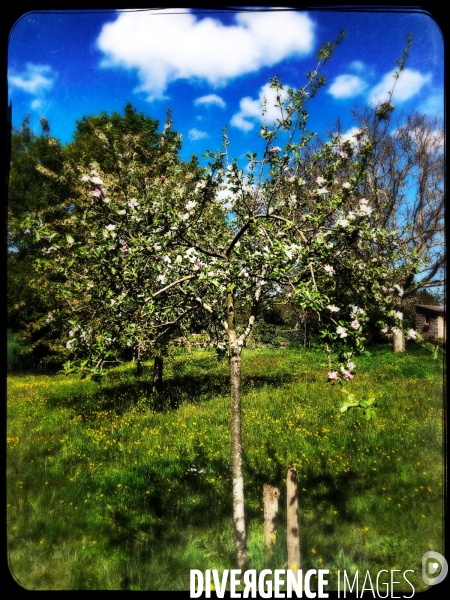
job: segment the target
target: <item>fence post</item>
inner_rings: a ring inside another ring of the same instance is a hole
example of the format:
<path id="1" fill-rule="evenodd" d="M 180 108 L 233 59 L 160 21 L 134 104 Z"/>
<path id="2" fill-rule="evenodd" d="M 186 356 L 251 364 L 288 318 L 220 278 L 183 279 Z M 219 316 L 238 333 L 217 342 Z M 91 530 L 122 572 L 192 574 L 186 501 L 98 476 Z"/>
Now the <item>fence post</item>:
<path id="1" fill-rule="evenodd" d="M 293 571 L 294 576 L 297 580 L 297 570 L 300 569 L 300 537 L 298 517 L 298 498 L 297 473 L 295 468 L 289 468 L 287 475 L 287 557 L 288 569 Z"/>
<path id="2" fill-rule="evenodd" d="M 272 547 L 276 541 L 277 526 L 278 506 L 278 499 L 280 495 L 280 490 L 276 487 L 268 485 L 263 485 L 263 492 L 264 514 L 264 536 L 266 549 Z"/>

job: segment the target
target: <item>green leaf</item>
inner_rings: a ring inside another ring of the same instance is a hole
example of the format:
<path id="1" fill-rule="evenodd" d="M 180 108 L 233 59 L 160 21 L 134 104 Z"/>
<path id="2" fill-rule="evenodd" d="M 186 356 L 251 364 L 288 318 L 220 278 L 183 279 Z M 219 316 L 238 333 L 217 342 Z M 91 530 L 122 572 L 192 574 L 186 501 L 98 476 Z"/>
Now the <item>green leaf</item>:
<path id="1" fill-rule="evenodd" d="M 72 245 L 74 243 L 74 239 L 70 234 L 66 234 L 66 239 L 69 245 Z"/>

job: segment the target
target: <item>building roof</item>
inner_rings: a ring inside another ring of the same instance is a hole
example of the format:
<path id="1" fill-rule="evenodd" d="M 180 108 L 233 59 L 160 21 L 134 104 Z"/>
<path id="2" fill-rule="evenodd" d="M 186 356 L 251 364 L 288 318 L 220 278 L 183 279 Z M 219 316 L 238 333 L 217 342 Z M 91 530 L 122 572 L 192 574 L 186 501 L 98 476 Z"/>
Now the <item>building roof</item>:
<path id="1" fill-rule="evenodd" d="M 441 314 L 445 313 L 445 311 L 446 307 L 442 305 L 441 306 L 431 305 L 419 304 L 417 305 L 416 306 L 416 310 L 420 309 L 432 312 L 441 313 Z"/>

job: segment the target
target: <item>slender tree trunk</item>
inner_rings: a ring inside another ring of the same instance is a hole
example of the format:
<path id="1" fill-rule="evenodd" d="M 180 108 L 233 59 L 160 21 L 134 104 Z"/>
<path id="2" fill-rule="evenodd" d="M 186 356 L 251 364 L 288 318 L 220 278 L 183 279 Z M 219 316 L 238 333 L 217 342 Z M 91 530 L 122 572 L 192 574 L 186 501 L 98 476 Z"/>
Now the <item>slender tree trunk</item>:
<path id="1" fill-rule="evenodd" d="M 393 333 L 393 338 L 394 352 L 404 352 L 405 350 L 405 343 L 404 336 L 402 331 L 398 329 L 395 329 Z"/>
<path id="2" fill-rule="evenodd" d="M 235 326 L 234 301 L 232 288 L 230 284 L 227 288 L 227 314 L 229 353 L 231 399 L 231 434 L 232 456 L 233 502 L 233 515 L 236 561 L 239 568 L 246 568 L 248 564 L 247 551 L 246 524 L 245 519 L 244 500 L 243 459 L 240 388 L 241 378 L 241 347 L 238 343 Z"/>
<path id="3" fill-rule="evenodd" d="M 136 374 L 139 378 L 141 376 L 143 372 L 143 368 L 142 363 L 138 357 L 136 367 Z"/>
<path id="4" fill-rule="evenodd" d="M 297 572 L 300 567 L 300 538 L 298 516 L 298 496 L 297 473 L 295 468 L 289 468 L 287 476 L 287 543 L 288 565 L 288 569 L 292 570 L 297 580 Z"/>
<path id="5" fill-rule="evenodd" d="M 231 433 L 232 455 L 233 499 L 233 513 L 235 544 L 236 559 L 238 567 L 243 568 L 247 567 L 247 551 L 246 528 L 244 506 L 243 454 L 242 441 L 241 408 L 240 388 L 241 368 L 241 362 L 240 349 L 236 351 L 231 347 L 230 360 L 231 407 Z"/>
<path id="6" fill-rule="evenodd" d="M 163 356 L 155 356 L 154 361 L 153 376 L 152 389 L 153 393 L 160 393 L 162 389 L 163 375 Z"/>

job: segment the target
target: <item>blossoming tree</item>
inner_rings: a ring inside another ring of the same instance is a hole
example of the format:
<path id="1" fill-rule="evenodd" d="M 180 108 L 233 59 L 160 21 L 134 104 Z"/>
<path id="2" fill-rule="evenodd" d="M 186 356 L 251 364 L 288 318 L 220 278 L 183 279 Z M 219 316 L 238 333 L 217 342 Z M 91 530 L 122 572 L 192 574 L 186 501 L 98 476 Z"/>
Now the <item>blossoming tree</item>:
<path id="1" fill-rule="evenodd" d="M 338 43 L 326 44 L 319 52 L 319 63 L 302 89 L 285 89 L 277 78 L 270 81 L 276 93 L 279 118 L 273 123 L 264 123 L 260 131 L 263 151 L 249 154 L 245 171 L 236 161 L 228 161 L 228 139 L 224 130 L 224 151 L 208 152 L 209 163 L 200 176 L 198 168 L 177 161 L 173 141 L 161 139 L 167 150 L 159 154 L 165 162 L 164 174 L 130 160 L 125 188 L 115 175 L 102 173 L 101 165 L 67 167 L 78 182 L 78 191 L 63 228 L 57 232 L 40 227 L 40 235 L 48 238 L 66 278 L 62 291 L 73 310 L 67 344 L 83 368 L 100 368 L 105 361 L 114 360 L 114 352 L 131 344 L 145 351 L 193 314 L 200 314 L 219 344 L 227 343 L 230 373 L 233 505 L 236 559 L 240 568 L 247 563 L 240 383 L 242 351 L 258 317 L 275 296 L 295 301 L 300 306 L 318 313 L 329 355 L 329 381 L 352 380 L 356 366 L 351 359 L 364 345 L 364 324 L 369 310 L 376 306 L 386 322 L 398 323 L 392 295 L 386 291 L 394 275 L 392 261 L 399 249 L 392 246 L 391 232 L 378 226 L 375 211 L 361 192 L 372 147 L 363 143 L 351 156 L 343 153 L 337 137 L 321 147 L 307 163 L 303 158 L 313 136 L 307 129 L 307 104 L 325 82 L 319 71 Z M 132 157 L 139 144 L 139 136 L 129 136 L 127 154 Z"/>

